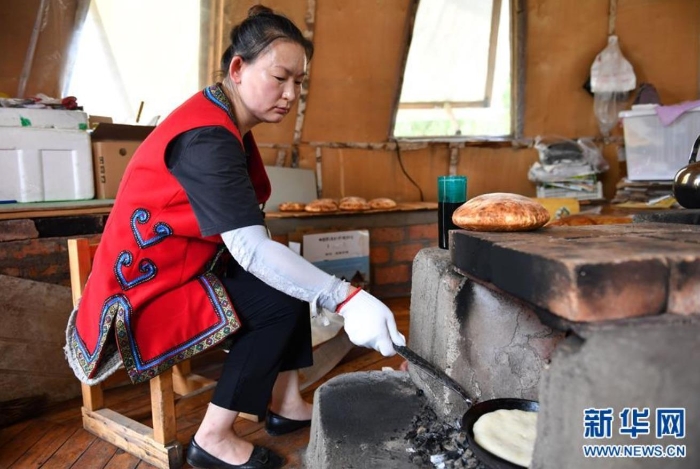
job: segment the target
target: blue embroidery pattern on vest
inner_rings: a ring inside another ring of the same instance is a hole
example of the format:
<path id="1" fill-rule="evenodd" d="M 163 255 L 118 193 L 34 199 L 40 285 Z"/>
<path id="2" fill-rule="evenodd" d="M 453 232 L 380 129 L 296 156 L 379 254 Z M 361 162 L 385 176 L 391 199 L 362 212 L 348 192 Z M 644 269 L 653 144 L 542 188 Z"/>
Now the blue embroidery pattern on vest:
<path id="1" fill-rule="evenodd" d="M 143 358 L 133 335 L 131 309 L 123 308 L 114 319 L 114 324 L 118 346 L 122 356 L 124 366 L 132 382 L 137 383 L 146 381 L 161 373 L 176 364 L 221 343 L 240 328 L 240 322 L 227 296 L 225 288 L 221 282 L 215 275 L 208 273 L 196 278 L 206 293 L 217 317 L 218 321 L 210 327 L 193 337 L 149 360 Z"/>
<path id="2" fill-rule="evenodd" d="M 139 224 L 145 224 L 150 218 L 149 212 L 143 209 L 136 209 L 132 215 L 131 220 L 131 227 L 135 238 L 140 248 L 143 249 L 156 244 L 164 240 L 168 236 L 173 234 L 172 228 L 167 224 L 163 222 L 159 222 L 154 225 L 153 230 L 156 236 L 144 240 L 136 225 Z"/>
<path id="3" fill-rule="evenodd" d="M 228 98 L 224 92 L 221 84 L 216 84 L 208 87 L 203 90 L 205 97 L 217 106 L 226 112 L 233 122 L 236 123 L 235 115 L 233 114 L 232 107 Z"/>
<path id="4" fill-rule="evenodd" d="M 153 262 L 149 259 L 142 259 L 139 263 L 138 270 L 143 274 L 131 280 L 127 280 L 123 272 L 123 268 L 132 266 L 133 256 L 129 251 L 122 251 L 119 255 L 116 263 L 114 269 L 115 274 L 119 283 L 124 291 L 132 288 L 155 277 L 157 272 L 157 268 Z"/>

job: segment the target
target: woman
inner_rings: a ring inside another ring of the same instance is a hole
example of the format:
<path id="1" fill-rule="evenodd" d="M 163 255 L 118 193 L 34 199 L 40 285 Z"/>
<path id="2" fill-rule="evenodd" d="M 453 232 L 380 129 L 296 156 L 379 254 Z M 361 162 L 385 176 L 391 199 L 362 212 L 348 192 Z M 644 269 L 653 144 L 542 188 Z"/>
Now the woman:
<path id="1" fill-rule="evenodd" d="M 314 48 L 290 20 L 259 4 L 251 8 L 247 18 L 231 30 L 231 44 L 222 59 L 223 81 L 196 94 L 165 119 L 139 147 L 124 175 L 79 306 L 68 323 L 66 352 L 71 365 L 80 380 L 91 385 L 104 379 L 123 363 L 133 383 L 144 381 L 199 352 L 225 342 L 230 349 L 208 410 L 188 449 L 187 460 L 193 467 L 270 468 L 282 466 L 283 458 L 267 449 L 253 445 L 235 434 L 232 426 L 239 412 L 266 416 L 266 430 L 275 436 L 309 425 L 312 407 L 299 394 L 297 369 L 312 365 L 310 313 L 322 308 L 342 314 L 349 339 L 358 345 L 374 348 L 387 357 L 394 354 L 393 343 L 406 344 L 389 309 L 373 296 L 323 272 L 268 236 L 260 207 L 270 195 L 270 184 L 250 129 L 259 123 L 280 123 L 297 99 Z"/>

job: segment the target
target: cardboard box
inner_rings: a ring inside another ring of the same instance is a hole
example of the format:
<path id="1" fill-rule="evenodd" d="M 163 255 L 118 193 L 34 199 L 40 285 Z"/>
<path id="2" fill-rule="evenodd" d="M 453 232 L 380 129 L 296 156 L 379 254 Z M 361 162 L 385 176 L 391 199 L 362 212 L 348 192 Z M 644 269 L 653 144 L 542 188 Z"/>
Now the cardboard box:
<path id="1" fill-rule="evenodd" d="M 131 158 L 138 147 L 155 127 L 149 126 L 143 126 L 120 124 L 100 123 L 91 133 L 95 189 L 95 199 L 111 199 L 115 198 L 123 174 Z"/>
<path id="2" fill-rule="evenodd" d="M 90 130 L 94 130 L 99 124 L 104 123 L 113 123 L 113 121 L 112 117 L 106 116 L 90 115 L 88 118 L 88 127 Z"/>

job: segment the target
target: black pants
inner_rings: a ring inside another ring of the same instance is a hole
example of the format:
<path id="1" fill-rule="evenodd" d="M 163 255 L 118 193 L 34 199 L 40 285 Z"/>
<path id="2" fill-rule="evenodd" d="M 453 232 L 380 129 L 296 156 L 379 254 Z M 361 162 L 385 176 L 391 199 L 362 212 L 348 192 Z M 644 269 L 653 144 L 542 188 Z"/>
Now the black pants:
<path id="1" fill-rule="evenodd" d="M 222 279 L 242 326 L 233 336 L 232 345 L 223 366 L 222 372 L 211 401 L 215 405 L 231 410 L 257 415 L 264 415 L 270 398 L 273 386 L 279 372 L 293 370 L 309 366 L 313 363 L 309 304 L 287 295 L 269 286 L 240 267 L 236 262 L 232 261 L 226 276 Z"/>

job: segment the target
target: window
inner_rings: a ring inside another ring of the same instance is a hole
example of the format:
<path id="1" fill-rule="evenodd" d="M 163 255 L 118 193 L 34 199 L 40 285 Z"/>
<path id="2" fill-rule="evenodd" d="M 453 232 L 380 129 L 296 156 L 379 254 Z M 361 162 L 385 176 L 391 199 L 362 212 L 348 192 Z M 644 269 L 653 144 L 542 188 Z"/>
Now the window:
<path id="1" fill-rule="evenodd" d="M 457 136 L 480 137 L 502 137 L 512 134 L 511 57 L 511 0 L 425 0 L 420 2 L 416 14 L 411 42 L 404 71 L 402 86 L 393 128 L 393 137 L 434 137 Z"/>
<path id="2" fill-rule="evenodd" d="M 74 95 L 88 114 L 112 117 L 117 123 L 134 123 L 138 116 L 141 123 L 152 123 L 170 113 L 174 108 L 200 88 L 200 2 L 189 0 L 92 0 L 78 41 L 75 62 L 66 81 L 66 92 L 62 95 Z"/>

